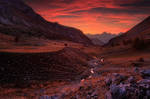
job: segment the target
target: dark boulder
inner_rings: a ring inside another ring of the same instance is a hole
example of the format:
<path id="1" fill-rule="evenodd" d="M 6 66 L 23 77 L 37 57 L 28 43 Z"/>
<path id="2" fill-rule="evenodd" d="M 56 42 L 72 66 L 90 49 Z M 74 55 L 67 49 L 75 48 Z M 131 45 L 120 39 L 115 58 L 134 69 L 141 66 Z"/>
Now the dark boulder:
<path id="1" fill-rule="evenodd" d="M 142 70 L 141 72 L 141 76 L 144 78 L 150 79 L 150 69 L 146 70 Z"/>
<path id="2" fill-rule="evenodd" d="M 119 83 L 114 83 L 110 84 L 109 89 L 105 95 L 106 95 L 106 99 L 149 99 L 150 97 L 150 80 L 148 79 L 144 79 L 137 81 L 136 82 L 136 78 L 132 76 L 129 76 L 127 80 L 122 81 L 118 84 Z M 119 75 L 119 74 L 115 74 L 117 78 Z M 105 81 L 109 82 L 111 81 L 107 80 Z"/>

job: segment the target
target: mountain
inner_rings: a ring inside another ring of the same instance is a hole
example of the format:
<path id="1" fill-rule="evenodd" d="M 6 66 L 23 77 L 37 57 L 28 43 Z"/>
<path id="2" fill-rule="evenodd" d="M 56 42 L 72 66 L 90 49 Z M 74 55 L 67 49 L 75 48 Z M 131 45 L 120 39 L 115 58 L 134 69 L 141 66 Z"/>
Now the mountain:
<path id="1" fill-rule="evenodd" d="M 42 17 L 38 14 L 31 8 L 21 0 L 0 0 L 0 32 L 3 33 L 10 35 L 22 37 L 25 36 L 29 36 L 44 37 L 49 39 L 60 40 L 64 40 L 71 41 L 79 43 L 88 44 L 92 44 L 92 43 L 89 38 L 84 35 L 82 31 L 79 30 L 74 28 L 61 25 L 55 22 L 49 22 L 47 21 Z"/>
<path id="2" fill-rule="evenodd" d="M 119 35 L 116 34 L 109 33 L 105 32 L 104 32 L 100 34 L 92 34 L 88 33 L 87 36 L 91 39 L 99 39 L 101 42 L 106 43 L 111 39 Z M 120 36 L 121 33 L 119 33 Z"/>
<path id="3" fill-rule="evenodd" d="M 109 43 L 105 45 L 119 45 L 123 43 L 125 41 L 130 41 L 130 42 L 136 39 L 137 38 L 147 41 L 149 41 L 150 39 L 150 16 L 148 17 L 144 20 L 135 26 L 125 33 L 119 36 L 112 39 L 108 42 Z"/>
<path id="4" fill-rule="evenodd" d="M 104 45 L 104 41 L 103 43 L 100 39 L 96 38 L 89 38 L 91 39 L 93 44 L 95 45 L 99 45 L 100 46 Z"/>

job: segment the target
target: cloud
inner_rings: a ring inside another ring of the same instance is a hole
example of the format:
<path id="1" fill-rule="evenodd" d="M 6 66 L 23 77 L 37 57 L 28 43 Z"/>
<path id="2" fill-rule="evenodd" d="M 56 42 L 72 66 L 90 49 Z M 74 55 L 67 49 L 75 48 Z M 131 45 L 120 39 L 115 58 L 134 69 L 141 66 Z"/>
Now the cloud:
<path id="1" fill-rule="evenodd" d="M 128 7 L 137 7 L 135 8 L 140 7 L 145 7 L 143 8 L 148 7 L 150 7 L 150 0 L 138 0 L 138 1 L 130 3 L 131 4 L 122 4 L 119 6 Z"/>
<path id="2" fill-rule="evenodd" d="M 108 32 L 124 32 L 138 23 L 145 18 L 150 14 L 150 0 L 26 0 L 26 3 L 30 5 L 31 7 L 45 18 L 50 21 L 57 21 L 62 24 L 71 26 L 76 27 L 84 31 L 85 32 L 93 32 L 91 33 L 107 31 Z"/>
<path id="3" fill-rule="evenodd" d="M 81 16 L 73 15 L 60 15 L 53 17 L 54 18 L 79 18 Z"/>

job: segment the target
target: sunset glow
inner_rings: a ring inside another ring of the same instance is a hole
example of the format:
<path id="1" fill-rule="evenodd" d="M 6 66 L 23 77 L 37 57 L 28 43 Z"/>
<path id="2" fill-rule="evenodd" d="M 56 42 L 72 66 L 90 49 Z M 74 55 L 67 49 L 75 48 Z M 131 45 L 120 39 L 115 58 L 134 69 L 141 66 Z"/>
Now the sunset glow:
<path id="1" fill-rule="evenodd" d="M 107 32 L 115 33 L 124 32 L 131 28 L 149 15 L 150 7 L 150 1 L 148 0 L 41 0 L 28 0 L 28 4 L 37 12 L 44 17 L 47 21 L 57 22 L 64 25 L 75 27 L 80 29 L 85 33 L 90 33 L 94 34 L 98 33 Z"/>

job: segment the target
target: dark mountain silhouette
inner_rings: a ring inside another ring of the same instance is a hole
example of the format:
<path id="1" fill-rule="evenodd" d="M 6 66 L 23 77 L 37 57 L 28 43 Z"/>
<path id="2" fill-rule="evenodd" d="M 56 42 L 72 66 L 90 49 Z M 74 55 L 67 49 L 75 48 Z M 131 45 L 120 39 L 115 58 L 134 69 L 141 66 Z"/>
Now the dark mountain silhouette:
<path id="1" fill-rule="evenodd" d="M 0 32 L 3 33 L 10 35 L 17 36 L 31 36 L 44 37 L 49 39 L 60 40 L 66 40 L 75 42 L 79 43 L 88 44 L 92 44 L 89 38 L 84 35 L 82 31 L 79 30 L 74 28 L 61 25 L 55 22 L 56 23 L 46 21 L 45 19 L 40 16 L 40 15 L 33 11 L 34 10 L 27 5 L 21 0 L 0 0 Z"/>
<path id="2" fill-rule="evenodd" d="M 130 42 L 138 38 L 143 40 L 148 41 L 150 40 L 150 16 L 148 17 L 144 20 L 135 26 L 125 33 L 121 35 L 110 40 L 108 44 L 105 45 L 120 45 L 125 41 L 130 41 Z"/>

